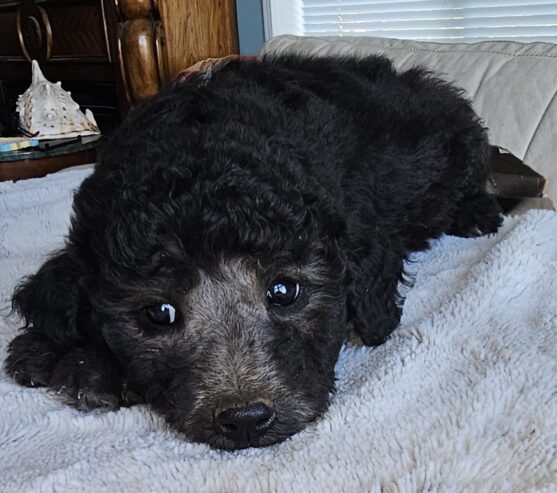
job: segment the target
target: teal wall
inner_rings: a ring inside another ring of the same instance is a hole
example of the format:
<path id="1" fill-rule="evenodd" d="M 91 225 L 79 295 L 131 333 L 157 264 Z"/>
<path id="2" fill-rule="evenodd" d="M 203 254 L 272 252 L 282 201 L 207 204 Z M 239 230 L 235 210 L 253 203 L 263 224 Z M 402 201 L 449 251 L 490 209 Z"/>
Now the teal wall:
<path id="1" fill-rule="evenodd" d="M 264 41 L 263 12 L 261 0 L 236 0 L 237 15 L 239 42 L 240 53 L 247 55 L 257 54 Z"/>

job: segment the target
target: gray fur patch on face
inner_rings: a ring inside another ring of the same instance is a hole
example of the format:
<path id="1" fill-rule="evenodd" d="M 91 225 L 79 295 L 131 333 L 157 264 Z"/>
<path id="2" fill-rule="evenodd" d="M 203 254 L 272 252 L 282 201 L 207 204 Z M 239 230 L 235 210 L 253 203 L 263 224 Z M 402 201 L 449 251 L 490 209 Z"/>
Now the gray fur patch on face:
<path id="1" fill-rule="evenodd" d="M 178 354 L 187 354 L 187 384 L 180 381 L 181 372 L 171 385 L 175 389 L 185 384 L 184 398 L 171 403 L 179 410 L 170 412 L 173 422 L 194 441 L 206 441 L 220 448 L 228 448 L 236 446 L 229 439 L 215 432 L 214 419 L 221 411 L 260 402 L 275 410 L 277 419 L 273 428 L 256 441 L 259 446 L 274 443 L 302 429 L 325 409 L 334 385 L 332 366 L 338 354 L 340 337 L 330 337 L 344 317 L 338 307 L 343 305 L 339 281 L 331 272 L 326 259 L 317 255 L 298 265 L 285 258 L 264 260 L 247 257 L 223 257 L 209 269 L 198 271 L 195 284 L 188 291 L 179 307 L 182 314 L 181 329 L 173 333 L 172 340 L 167 339 L 166 344 L 175 348 Z M 284 308 L 270 305 L 265 294 L 272 283 L 283 278 L 294 280 L 302 285 L 300 297 L 291 307 Z M 178 411 L 187 407 L 187 413 Z"/>
<path id="2" fill-rule="evenodd" d="M 201 271 L 198 284 L 188 293 L 185 310 L 186 336 L 195 355 L 193 359 L 199 380 L 196 386 L 196 408 L 208 406 L 222 408 L 260 400 L 272 401 L 274 396 L 286 393 L 287 388 L 280 378 L 268 349 L 271 342 L 271 323 L 266 310 L 265 291 L 254 266 L 244 259 L 222 259 L 218 267 L 210 273 Z"/>

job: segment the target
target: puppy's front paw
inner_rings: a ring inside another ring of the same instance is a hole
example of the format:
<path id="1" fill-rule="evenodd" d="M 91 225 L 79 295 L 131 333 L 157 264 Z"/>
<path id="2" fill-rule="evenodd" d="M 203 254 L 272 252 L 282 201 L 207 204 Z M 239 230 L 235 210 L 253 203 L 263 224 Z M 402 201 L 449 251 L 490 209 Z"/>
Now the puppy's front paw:
<path id="1" fill-rule="evenodd" d="M 8 355 L 5 362 L 5 372 L 14 379 L 18 384 L 31 387 L 48 386 L 50 381 L 53 369 L 59 357 L 59 353 L 56 347 L 46 338 L 41 334 L 32 330 L 27 330 L 13 339 L 8 348 Z"/>
<path id="2" fill-rule="evenodd" d="M 49 385 L 61 398 L 67 404 L 81 410 L 89 410 L 97 408 L 105 408 L 113 411 L 121 406 L 131 405 L 138 399 L 128 391 L 119 367 L 117 363 L 111 355 L 107 355 L 93 349 L 77 348 L 65 354 L 57 363 L 53 371 Z"/>

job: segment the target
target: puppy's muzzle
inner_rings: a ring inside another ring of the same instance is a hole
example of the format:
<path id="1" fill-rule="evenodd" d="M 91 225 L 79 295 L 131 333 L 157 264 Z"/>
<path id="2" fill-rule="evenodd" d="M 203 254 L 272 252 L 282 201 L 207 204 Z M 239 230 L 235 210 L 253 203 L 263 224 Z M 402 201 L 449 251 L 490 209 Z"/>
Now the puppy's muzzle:
<path id="1" fill-rule="evenodd" d="M 276 414 L 275 410 L 261 402 L 257 402 L 241 407 L 236 407 L 227 409 L 219 413 L 215 418 L 214 426 L 217 433 L 238 444 L 251 444 L 255 442 L 272 428 L 276 420 Z"/>

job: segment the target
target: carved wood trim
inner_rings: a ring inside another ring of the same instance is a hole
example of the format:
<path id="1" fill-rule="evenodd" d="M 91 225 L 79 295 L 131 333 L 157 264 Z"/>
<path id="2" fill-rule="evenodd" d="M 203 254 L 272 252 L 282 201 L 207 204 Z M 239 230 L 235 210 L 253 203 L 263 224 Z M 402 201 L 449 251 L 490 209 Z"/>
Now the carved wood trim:
<path id="1" fill-rule="evenodd" d="M 120 0 L 119 3 L 120 12 L 123 17 L 127 19 L 147 17 L 154 13 L 154 6 L 152 0 Z"/>
<path id="2" fill-rule="evenodd" d="M 21 49 L 24 56 L 29 62 L 36 59 L 42 62 L 50 59 L 52 48 L 52 31 L 49 18 L 45 10 L 41 7 L 25 1 L 25 4 L 18 8 L 16 12 L 16 28 Z"/>
<path id="3" fill-rule="evenodd" d="M 152 0 L 120 0 L 114 3 L 120 15 L 120 21 L 118 25 L 118 61 L 127 101 L 130 106 L 157 93 L 166 78 L 163 52 L 162 47 L 164 32 L 156 16 L 156 12 Z"/>
<path id="4" fill-rule="evenodd" d="M 140 18 L 128 20 L 122 24 L 121 35 L 122 51 L 125 55 L 124 63 L 126 78 L 131 98 L 131 102 L 135 103 L 156 94 L 160 90 L 161 84 L 157 62 L 157 58 L 155 42 L 155 30 L 153 24 L 150 19 Z"/>

